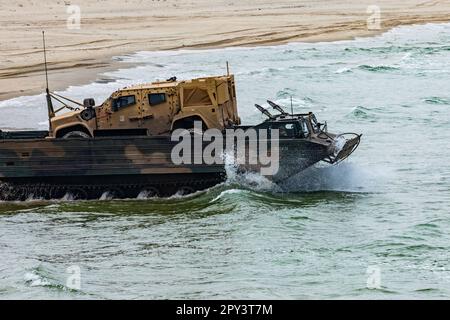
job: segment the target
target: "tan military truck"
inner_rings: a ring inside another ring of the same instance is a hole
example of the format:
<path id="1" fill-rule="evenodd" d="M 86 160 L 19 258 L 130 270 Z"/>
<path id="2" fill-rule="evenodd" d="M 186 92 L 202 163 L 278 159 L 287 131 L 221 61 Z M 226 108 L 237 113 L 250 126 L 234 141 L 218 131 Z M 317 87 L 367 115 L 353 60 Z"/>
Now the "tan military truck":
<path id="1" fill-rule="evenodd" d="M 192 129 L 195 121 L 201 121 L 203 129 L 214 128 L 222 130 L 231 126 L 240 124 L 237 109 L 235 83 L 233 74 L 224 76 L 206 77 L 183 81 L 179 81 L 174 77 L 167 80 L 127 87 L 115 92 L 104 102 L 100 106 L 95 106 L 95 102 L 92 98 L 85 99 L 82 104 L 53 93 L 48 93 L 49 109 L 50 138 L 87 137 L 135 134 L 151 135 L 165 135 L 178 128 Z M 52 102 L 52 98 L 62 103 L 63 107 L 55 111 Z M 79 108 L 71 107 L 62 100 L 67 100 L 77 104 Z M 67 107 L 72 111 L 59 115 L 55 115 Z"/>

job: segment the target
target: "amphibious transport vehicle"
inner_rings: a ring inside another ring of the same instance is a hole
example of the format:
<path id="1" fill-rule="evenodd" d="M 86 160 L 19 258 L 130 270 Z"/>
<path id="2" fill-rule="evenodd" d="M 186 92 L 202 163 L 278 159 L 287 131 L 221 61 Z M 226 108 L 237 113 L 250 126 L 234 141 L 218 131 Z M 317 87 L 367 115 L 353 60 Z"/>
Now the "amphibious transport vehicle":
<path id="1" fill-rule="evenodd" d="M 255 136 L 257 149 L 264 143 L 270 147 L 276 142 L 279 152 L 279 168 L 267 177 L 276 182 L 284 180 L 320 161 L 336 163 L 348 157 L 359 146 L 360 134 L 333 134 L 328 132 L 326 124 L 319 124 L 313 113 L 301 114 L 286 113 L 282 107 L 268 100 L 268 104 L 279 113 L 274 115 L 260 105 L 255 106 L 269 119 L 255 126 L 242 126 L 237 109 L 235 82 L 233 75 L 209 77 L 180 81 L 175 77 L 162 81 L 132 86 L 118 90 L 98 106 L 92 98 L 86 98 L 82 103 L 49 91 L 46 58 L 45 61 L 47 85 L 46 96 L 48 111 L 49 131 L 0 132 L 0 200 L 24 200 L 30 197 L 50 199 L 69 196 L 75 199 L 94 199 L 107 195 L 118 198 L 134 198 L 141 194 L 148 196 L 168 196 L 176 193 L 185 194 L 213 186 L 227 179 L 224 163 L 189 162 L 181 163 L 173 161 L 173 150 L 179 141 L 172 141 L 172 134 L 177 130 L 185 131 L 190 138 L 194 139 L 210 128 L 224 136 L 228 130 L 270 132 L 268 136 Z M 245 161 L 238 165 L 239 170 L 261 171 L 261 164 Z M 269 135 L 274 129 L 280 134 L 276 140 Z M 201 153 L 209 144 L 201 140 Z"/>
<path id="2" fill-rule="evenodd" d="M 297 114 L 287 114 L 281 107 L 270 101 L 270 105 L 280 112 L 275 116 L 259 105 L 255 106 L 267 116 L 267 120 L 255 126 L 242 126 L 237 113 L 233 75 L 182 81 L 171 80 L 122 89 L 116 92 L 101 105 L 95 107 L 92 99 L 86 99 L 84 105 L 77 110 L 67 105 L 72 111 L 61 116 L 54 116 L 53 105 L 49 103 L 50 131 L 0 132 L 0 198 L 4 200 L 24 200 L 31 197 L 48 199 L 68 196 L 74 199 L 96 199 L 106 195 L 117 198 L 134 198 L 140 195 L 151 196 L 168 196 L 176 193 L 185 194 L 208 188 L 224 181 L 227 177 L 224 164 L 187 163 L 175 164 L 171 157 L 177 141 L 172 141 L 170 133 L 177 129 L 186 129 L 193 138 L 200 133 L 192 130 L 195 124 L 201 123 L 201 130 L 214 128 L 224 132 L 228 129 L 240 129 L 247 133 L 250 129 L 267 130 L 269 136 L 257 136 L 258 146 L 265 142 L 270 148 L 273 141 L 270 136 L 270 130 L 278 129 L 279 168 L 276 173 L 267 177 L 276 182 L 282 181 L 320 161 L 336 163 L 348 157 L 359 146 L 360 134 L 332 134 L 327 131 L 327 126 L 318 122 L 313 113 Z M 239 165 L 240 171 L 259 171 L 261 166 L 247 161 Z M 48 92 L 48 101 L 56 97 L 61 104 L 66 98 Z M 202 151 L 208 143 L 202 142 Z"/>

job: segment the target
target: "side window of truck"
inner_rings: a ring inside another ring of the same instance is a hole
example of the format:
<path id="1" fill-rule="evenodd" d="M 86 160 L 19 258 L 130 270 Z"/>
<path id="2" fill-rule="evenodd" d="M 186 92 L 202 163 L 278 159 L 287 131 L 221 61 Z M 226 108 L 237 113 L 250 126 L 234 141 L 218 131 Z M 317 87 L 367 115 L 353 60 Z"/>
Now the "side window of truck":
<path id="1" fill-rule="evenodd" d="M 149 101 L 150 106 L 155 106 L 163 103 L 166 102 L 166 97 L 165 93 L 153 93 L 148 95 Z"/>
<path id="2" fill-rule="evenodd" d="M 128 95 L 130 96 L 125 96 L 119 97 L 113 100 L 112 105 L 112 107 L 113 111 L 117 111 L 122 108 L 136 104 L 136 100 L 134 95 Z"/>

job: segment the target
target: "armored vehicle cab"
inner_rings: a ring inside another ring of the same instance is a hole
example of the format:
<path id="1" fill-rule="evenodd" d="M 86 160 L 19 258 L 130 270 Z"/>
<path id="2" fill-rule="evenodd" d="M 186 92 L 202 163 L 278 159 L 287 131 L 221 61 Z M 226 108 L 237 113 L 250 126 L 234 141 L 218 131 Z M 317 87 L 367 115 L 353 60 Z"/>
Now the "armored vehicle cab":
<path id="1" fill-rule="evenodd" d="M 50 124 L 49 137 L 58 138 L 133 135 L 168 135 L 172 130 L 180 128 L 189 129 L 194 128 L 194 121 L 202 121 L 203 129 L 216 128 L 222 130 L 228 127 L 239 125 L 240 121 L 237 111 L 235 83 L 233 75 L 208 77 L 184 81 L 179 81 L 174 77 L 164 81 L 150 83 L 127 87 L 114 92 L 107 100 L 97 107 L 93 99 L 85 99 L 83 104 L 68 99 L 54 93 L 48 93 Z M 52 98 L 63 104 L 63 107 L 55 111 L 52 102 Z M 80 108 L 74 109 L 62 101 L 67 100 L 80 106 Z M 61 115 L 55 114 L 68 107 L 72 111 Z"/>

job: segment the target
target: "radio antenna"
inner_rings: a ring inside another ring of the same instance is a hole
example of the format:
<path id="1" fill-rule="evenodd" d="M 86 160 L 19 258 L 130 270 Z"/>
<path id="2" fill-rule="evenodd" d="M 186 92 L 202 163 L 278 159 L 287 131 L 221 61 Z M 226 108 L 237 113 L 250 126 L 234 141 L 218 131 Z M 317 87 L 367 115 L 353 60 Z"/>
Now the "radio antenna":
<path id="1" fill-rule="evenodd" d="M 294 117 L 293 106 L 293 99 L 292 94 L 290 98 L 291 104 L 291 113 L 292 119 Z"/>
<path id="2" fill-rule="evenodd" d="M 51 118 L 53 118 L 55 114 L 55 112 L 53 106 L 49 89 L 48 76 L 47 59 L 46 52 L 45 35 L 45 31 L 42 31 L 43 46 L 44 56 L 44 62 L 46 81 L 46 96 L 48 112 L 49 124 L 49 134 L 52 135 L 52 127 Z"/>
<path id="3" fill-rule="evenodd" d="M 44 60 L 45 73 L 46 79 L 46 89 L 47 95 L 49 92 L 48 73 L 47 62 L 46 50 L 45 35 L 45 31 L 42 31 L 43 42 Z"/>

